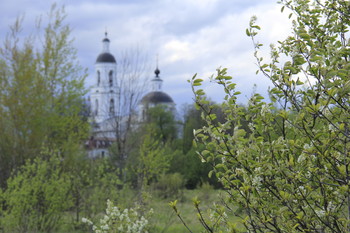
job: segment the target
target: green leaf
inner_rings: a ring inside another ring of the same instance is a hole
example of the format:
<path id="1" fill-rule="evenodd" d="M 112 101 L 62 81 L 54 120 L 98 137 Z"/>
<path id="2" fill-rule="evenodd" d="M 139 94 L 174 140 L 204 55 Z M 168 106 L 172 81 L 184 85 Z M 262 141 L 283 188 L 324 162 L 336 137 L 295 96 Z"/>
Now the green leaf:
<path id="1" fill-rule="evenodd" d="M 213 170 L 211 170 L 210 172 L 209 170 L 208 177 L 211 178 L 213 174 Z"/>
<path id="2" fill-rule="evenodd" d="M 246 30 L 246 34 L 249 38 L 251 35 L 251 34 L 248 28 Z"/>
<path id="3" fill-rule="evenodd" d="M 293 61 L 295 65 L 302 65 L 306 63 L 306 61 L 302 55 L 297 55 L 293 57 Z"/>
<path id="4" fill-rule="evenodd" d="M 195 78 L 194 83 L 198 83 L 203 82 L 203 79 L 196 79 Z"/>
<path id="5" fill-rule="evenodd" d="M 310 38 L 310 35 L 306 33 L 300 33 L 299 35 L 302 39 L 307 40 L 311 39 Z"/>
<path id="6" fill-rule="evenodd" d="M 252 25 L 251 27 L 256 29 L 261 30 L 260 26 L 256 25 Z"/>
<path id="7" fill-rule="evenodd" d="M 296 82 L 297 85 L 303 85 L 305 83 L 303 82 L 298 78 Z"/>

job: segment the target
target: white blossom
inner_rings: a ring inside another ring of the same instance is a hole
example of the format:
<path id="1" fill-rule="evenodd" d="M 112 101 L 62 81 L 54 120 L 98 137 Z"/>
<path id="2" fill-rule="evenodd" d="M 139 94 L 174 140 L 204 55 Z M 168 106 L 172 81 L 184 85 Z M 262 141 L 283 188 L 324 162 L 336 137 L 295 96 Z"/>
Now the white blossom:
<path id="1" fill-rule="evenodd" d="M 305 195 L 306 194 L 306 190 L 304 186 L 300 186 L 298 187 L 300 192 Z"/>
<path id="2" fill-rule="evenodd" d="M 320 217 L 326 216 L 325 215 L 326 212 L 323 210 L 315 210 L 316 214 Z"/>
<path id="3" fill-rule="evenodd" d="M 146 233 L 146 227 L 149 221 L 143 216 L 139 216 L 139 215 L 136 209 L 125 209 L 121 212 L 118 207 L 114 206 L 110 200 L 107 200 L 107 204 L 106 213 L 99 221 L 99 225 L 95 225 L 92 221 L 86 218 L 82 218 L 82 222 L 91 225 L 94 233 L 105 233 L 118 231 L 119 232 L 139 233 L 142 232 Z M 152 208 L 149 213 L 153 212 Z"/>
<path id="4" fill-rule="evenodd" d="M 328 125 L 329 131 L 334 132 L 336 131 L 336 129 L 333 124 L 330 124 Z"/>
<path id="5" fill-rule="evenodd" d="M 261 110 L 261 115 L 263 116 L 267 115 L 265 114 L 270 112 L 270 110 L 267 104 L 263 104 Z"/>
<path id="6" fill-rule="evenodd" d="M 307 178 L 311 178 L 312 175 L 310 171 L 307 171 L 306 176 Z"/>
<path id="7" fill-rule="evenodd" d="M 244 173 L 244 169 L 240 168 L 236 168 L 235 171 L 237 175 L 240 175 Z"/>
<path id="8" fill-rule="evenodd" d="M 311 147 L 309 144 L 305 143 L 303 148 L 306 150 L 310 149 Z"/>
<path id="9" fill-rule="evenodd" d="M 93 222 L 88 219 L 83 217 L 82 220 L 83 223 L 86 223 L 90 225 L 93 225 Z"/>
<path id="10" fill-rule="evenodd" d="M 259 175 L 262 169 L 261 167 L 258 167 L 254 169 L 254 171 L 256 174 L 259 173 Z"/>
<path id="11" fill-rule="evenodd" d="M 300 155 L 299 156 L 297 160 L 298 163 L 303 163 L 301 162 L 305 161 L 306 158 L 304 153 L 303 153 Z"/>
<path id="12" fill-rule="evenodd" d="M 256 177 L 253 177 L 252 182 L 253 186 L 259 187 L 261 184 L 262 179 L 263 181 L 262 177 L 258 176 L 254 176 Z"/>

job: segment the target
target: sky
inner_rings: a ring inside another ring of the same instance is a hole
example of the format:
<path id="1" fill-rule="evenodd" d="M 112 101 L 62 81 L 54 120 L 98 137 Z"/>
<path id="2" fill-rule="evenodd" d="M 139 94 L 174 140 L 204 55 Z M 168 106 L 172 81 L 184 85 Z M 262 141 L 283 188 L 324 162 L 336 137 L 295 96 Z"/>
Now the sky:
<path id="1" fill-rule="evenodd" d="M 262 28 L 257 40 L 265 45 L 262 54 L 268 58 L 269 54 L 269 45 L 286 38 L 291 33 L 291 24 L 286 13 L 280 13 L 281 5 L 277 4 L 277 0 L 97 0 L 13 0 L 9 1 L 0 0 L 0 43 L 4 41 L 10 26 L 18 16 L 24 16 L 25 33 L 34 28 L 36 18 L 41 15 L 46 15 L 49 11 L 52 4 L 56 3 L 60 6 L 65 6 L 67 17 L 66 21 L 72 28 L 71 36 L 78 51 L 78 58 L 82 66 L 88 68 L 87 87 L 92 83 L 95 61 L 102 49 L 102 40 L 106 31 L 111 42 L 110 51 L 115 57 L 117 61 L 123 52 L 138 49 L 146 56 L 150 67 L 144 78 L 152 78 L 157 64 L 157 56 L 160 76 L 163 80 L 163 91 L 171 96 L 179 108 L 185 104 L 192 104 L 194 96 L 187 81 L 195 74 L 206 81 L 220 67 L 228 68 L 228 74 L 232 75 L 238 91 L 242 93 L 237 100 L 244 105 L 254 91 L 266 97 L 266 91 L 271 84 L 267 78 L 255 74 L 257 69 L 252 41 L 246 35 L 245 31 L 252 16 L 258 16 L 257 24 Z M 219 86 L 212 83 L 205 84 L 205 90 L 209 98 L 216 102 L 223 102 L 224 92 Z"/>

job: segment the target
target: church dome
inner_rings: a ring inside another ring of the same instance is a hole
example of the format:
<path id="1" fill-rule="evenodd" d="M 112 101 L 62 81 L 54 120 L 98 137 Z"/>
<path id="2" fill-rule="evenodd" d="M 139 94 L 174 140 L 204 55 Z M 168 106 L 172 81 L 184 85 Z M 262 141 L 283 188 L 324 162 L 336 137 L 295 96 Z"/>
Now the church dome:
<path id="1" fill-rule="evenodd" d="M 159 91 L 153 91 L 144 96 L 141 101 L 142 104 L 147 104 L 151 103 L 156 104 L 161 104 L 174 103 L 174 102 L 171 97 L 167 94 L 163 92 Z"/>
<path id="2" fill-rule="evenodd" d="M 107 32 L 105 32 L 105 37 L 102 41 L 103 45 L 103 50 L 101 54 L 97 57 L 96 62 L 97 63 L 116 63 L 116 59 L 115 58 L 109 51 L 109 47 L 110 41 L 107 36 Z"/>
<path id="3" fill-rule="evenodd" d="M 101 53 L 97 58 L 96 63 L 116 63 L 116 61 L 113 55 L 107 52 L 103 52 L 105 53 Z"/>

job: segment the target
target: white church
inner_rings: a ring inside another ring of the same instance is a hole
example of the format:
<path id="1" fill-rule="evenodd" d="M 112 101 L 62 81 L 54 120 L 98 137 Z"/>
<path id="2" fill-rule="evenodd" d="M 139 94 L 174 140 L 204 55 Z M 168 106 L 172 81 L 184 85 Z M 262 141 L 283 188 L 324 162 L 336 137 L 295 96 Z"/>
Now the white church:
<path id="1" fill-rule="evenodd" d="M 102 41 L 102 51 L 98 56 L 95 63 L 95 68 L 93 84 L 90 93 L 90 116 L 89 116 L 92 127 L 91 138 L 86 142 L 86 146 L 89 158 L 109 157 L 109 152 L 108 148 L 116 141 L 116 124 L 122 124 L 125 122 L 115 122 L 118 121 L 123 121 L 123 117 L 117 116 L 118 113 L 115 111 L 121 103 L 119 103 L 120 88 L 117 85 L 118 75 L 117 77 L 118 62 L 109 50 L 110 41 L 105 32 L 105 37 Z M 135 112 L 133 117 L 134 121 L 139 123 L 145 120 L 146 114 L 148 109 L 160 104 L 164 106 L 175 115 L 176 109 L 173 99 L 166 93 L 162 91 L 163 80 L 159 76 L 160 72 L 157 66 L 155 72 L 155 76 L 151 81 L 151 89 L 139 102 L 137 111 Z"/>

